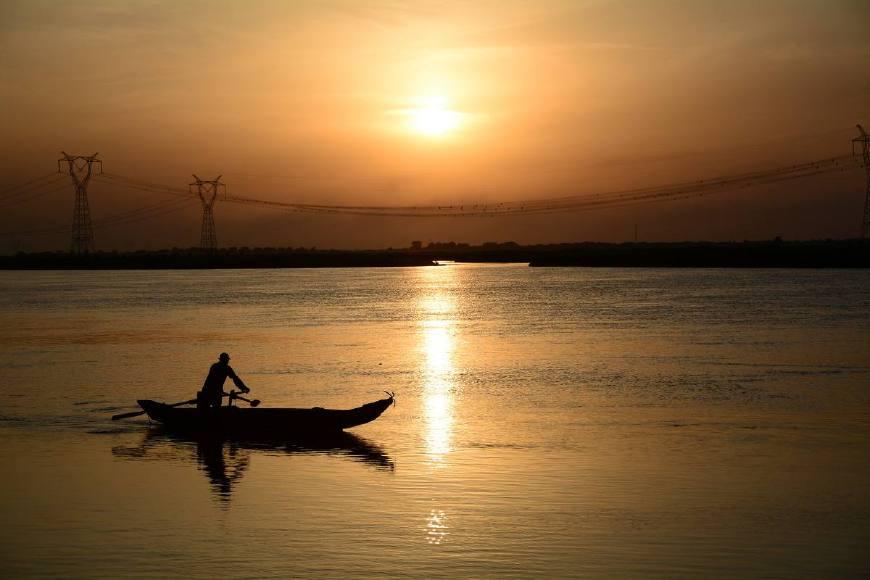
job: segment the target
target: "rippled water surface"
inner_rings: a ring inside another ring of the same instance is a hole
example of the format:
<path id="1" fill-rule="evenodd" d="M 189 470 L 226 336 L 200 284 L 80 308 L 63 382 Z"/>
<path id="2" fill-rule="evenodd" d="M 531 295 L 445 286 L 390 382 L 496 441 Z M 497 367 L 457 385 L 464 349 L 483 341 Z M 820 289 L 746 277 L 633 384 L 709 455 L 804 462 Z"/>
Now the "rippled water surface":
<path id="1" fill-rule="evenodd" d="M 122 272 L 0 272 L 0 339 L 4 361 L 0 431 L 0 577 L 177 578 L 252 577 L 578 577 L 867 578 L 870 568 L 870 271 L 537 269 L 520 266 L 451 265 L 431 268 L 387 269 Z M 136 398 L 181 401 L 191 398 L 221 350 L 264 406 L 353 407 L 395 390 L 398 404 L 376 421 L 328 442 L 203 442 L 166 434 L 140 418 L 112 423 L 111 414 L 135 410 Z"/>

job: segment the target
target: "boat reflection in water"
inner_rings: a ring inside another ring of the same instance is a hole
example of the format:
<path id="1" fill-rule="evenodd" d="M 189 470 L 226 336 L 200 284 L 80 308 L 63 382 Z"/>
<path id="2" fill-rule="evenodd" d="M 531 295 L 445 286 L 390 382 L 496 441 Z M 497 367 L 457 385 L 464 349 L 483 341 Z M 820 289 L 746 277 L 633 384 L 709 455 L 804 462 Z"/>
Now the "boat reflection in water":
<path id="1" fill-rule="evenodd" d="M 213 491 L 220 499 L 228 501 L 231 497 L 232 487 L 242 476 L 249 466 L 250 451 L 241 448 L 233 442 L 227 443 L 221 440 L 209 439 L 196 440 L 196 456 L 199 464 L 208 478 Z"/>
<path id="2" fill-rule="evenodd" d="M 161 460 L 190 462 L 195 461 L 206 476 L 216 497 L 223 501 L 229 501 L 234 487 L 248 468 L 251 454 L 261 452 L 273 454 L 280 452 L 291 454 L 318 454 L 342 457 L 361 462 L 379 470 L 394 471 L 394 462 L 379 446 L 348 432 L 286 440 L 219 438 L 212 436 L 183 435 L 158 427 L 150 429 L 138 446 L 116 446 L 111 450 L 114 456 L 134 460 Z"/>

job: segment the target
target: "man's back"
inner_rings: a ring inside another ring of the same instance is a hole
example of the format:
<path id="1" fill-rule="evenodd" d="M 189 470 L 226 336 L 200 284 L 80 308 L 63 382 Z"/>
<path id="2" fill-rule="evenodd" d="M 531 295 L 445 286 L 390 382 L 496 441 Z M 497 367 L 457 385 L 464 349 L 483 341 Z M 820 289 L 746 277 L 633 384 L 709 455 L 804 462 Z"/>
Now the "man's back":
<path id="1" fill-rule="evenodd" d="M 217 362 L 211 365 L 211 366 L 202 388 L 203 391 L 208 393 L 217 392 L 222 392 L 224 383 L 227 377 L 235 374 L 230 366 L 221 362 Z"/>

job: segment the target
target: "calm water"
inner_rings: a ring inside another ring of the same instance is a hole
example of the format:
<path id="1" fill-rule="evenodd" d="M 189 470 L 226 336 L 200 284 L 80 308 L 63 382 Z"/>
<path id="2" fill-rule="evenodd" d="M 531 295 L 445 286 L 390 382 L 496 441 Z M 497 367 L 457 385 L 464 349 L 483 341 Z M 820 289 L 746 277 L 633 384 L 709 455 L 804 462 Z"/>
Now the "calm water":
<path id="1" fill-rule="evenodd" d="M 870 575 L 870 271 L 598 270 L 456 265 L 437 268 L 183 272 L 0 272 L 0 342 L 5 356 L 0 419 L 0 577 L 177 578 L 250 577 L 565 577 L 844 578 Z M 263 406 L 353 407 L 395 390 L 398 405 L 334 445 L 205 445 L 168 436 L 142 420 L 109 421 L 144 397 L 173 402 L 191 398 L 219 352 L 225 351 Z"/>

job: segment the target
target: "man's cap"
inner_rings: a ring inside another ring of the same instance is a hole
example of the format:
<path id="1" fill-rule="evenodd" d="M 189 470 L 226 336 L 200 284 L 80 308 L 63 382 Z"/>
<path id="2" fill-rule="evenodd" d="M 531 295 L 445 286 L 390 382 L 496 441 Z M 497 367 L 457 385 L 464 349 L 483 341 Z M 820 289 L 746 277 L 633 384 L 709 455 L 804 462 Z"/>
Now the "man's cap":
<path id="1" fill-rule="evenodd" d="M 230 360 L 230 356 L 225 352 L 222 352 L 219 356 L 219 360 Z"/>

